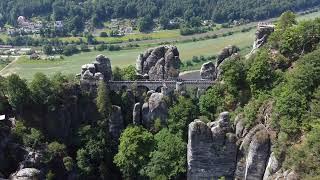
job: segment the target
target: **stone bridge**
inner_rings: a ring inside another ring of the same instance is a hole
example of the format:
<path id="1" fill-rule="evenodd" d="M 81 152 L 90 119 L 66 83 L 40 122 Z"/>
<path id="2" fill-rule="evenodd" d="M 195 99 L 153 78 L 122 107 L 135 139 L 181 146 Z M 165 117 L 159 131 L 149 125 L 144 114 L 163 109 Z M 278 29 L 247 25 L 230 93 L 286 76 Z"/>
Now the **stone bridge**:
<path id="1" fill-rule="evenodd" d="M 184 80 L 180 81 L 172 80 L 139 80 L 137 81 L 108 81 L 108 84 L 111 90 L 118 91 L 122 89 L 142 88 L 146 88 L 149 90 L 153 90 L 160 91 L 162 87 L 166 87 L 169 91 L 172 90 L 176 90 L 180 91 L 184 89 L 191 88 L 196 88 L 205 90 L 215 83 L 215 81 L 205 80 Z"/>

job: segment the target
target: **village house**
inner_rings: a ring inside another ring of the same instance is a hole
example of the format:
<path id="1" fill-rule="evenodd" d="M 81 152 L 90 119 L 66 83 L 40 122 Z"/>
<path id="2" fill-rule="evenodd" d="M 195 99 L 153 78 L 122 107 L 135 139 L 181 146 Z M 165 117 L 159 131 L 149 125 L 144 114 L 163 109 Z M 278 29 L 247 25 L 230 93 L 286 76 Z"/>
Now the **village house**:
<path id="1" fill-rule="evenodd" d="M 62 30 L 64 26 L 62 21 L 55 21 L 54 24 L 54 28 L 57 30 Z"/>

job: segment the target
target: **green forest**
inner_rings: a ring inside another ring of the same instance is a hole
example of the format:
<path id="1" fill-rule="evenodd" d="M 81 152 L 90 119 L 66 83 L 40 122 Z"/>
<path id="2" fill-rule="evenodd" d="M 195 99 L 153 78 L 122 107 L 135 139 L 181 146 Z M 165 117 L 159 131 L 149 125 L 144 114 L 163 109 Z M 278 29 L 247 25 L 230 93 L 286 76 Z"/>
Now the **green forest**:
<path id="1" fill-rule="evenodd" d="M 169 20 L 177 17 L 181 17 L 187 21 L 191 21 L 198 18 L 209 20 L 213 20 L 216 22 L 227 22 L 240 19 L 253 20 L 260 20 L 278 16 L 283 12 L 287 10 L 298 11 L 318 6 L 320 2 L 316 0 L 253 0 L 164 0 L 76 0 L 72 1 L 60 0 L 32 0 L 28 1 L 20 0 L 1 0 L 0 7 L 2 10 L 0 14 L 0 25 L 8 24 L 15 25 L 18 16 L 35 17 L 41 17 L 47 20 L 62 20 L 67 22 L 69 29 L 78 30 L 83 29 L 85 21 L 90 21 L 95 26 L 101 26 L 101 23 L 112 18 L 160 18 L 161 24 L 167 24 Z"/>

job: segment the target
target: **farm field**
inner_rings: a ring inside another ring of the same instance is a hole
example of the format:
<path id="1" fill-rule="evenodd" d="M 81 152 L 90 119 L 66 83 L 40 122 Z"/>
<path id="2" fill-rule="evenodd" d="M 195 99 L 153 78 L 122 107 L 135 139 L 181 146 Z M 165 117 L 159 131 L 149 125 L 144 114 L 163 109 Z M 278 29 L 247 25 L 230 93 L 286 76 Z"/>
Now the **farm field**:
<path id="1" fill-rule="evenodd" d="M 50 76 L 55 73 L 60 72 L 66 74 L 76 74 L 80 72 L 80 69 L 83 64 L 90 63 L 99 54 L 105 55 L 111 59 L 112 66 L 124 67 L 135 63 L 137 56 L 145 51 L 145 48 L 141 47 L 140 48 L 128 50 L 116 51 L 112 52 L 108 51 L 94 51 L 86 53 L 77 54 L 69 57 L 65 57 L 61 60 L 50 61 L 46 60 L 30 60 L 26 58 L 21 58 L 17 61 L 11 64 L 10 68 L 5 69 L 0 75 L 7 75 L 12 73 L 16 73 L 22 77 L 30 80 L 36 72 L 41 72 Z M 254 39 L 254 30 L 244 33 L 236 33 L 230 36 L 224 37 L 220 37 L 216 39 L 211 39 L 202 41 L 182 43 L 172 44 L 177 46 L 179 50 L 182 61 L 190 60 L 193 56 L 198 56 L 202 55 L 206 56 L 218 54 L 221 49 L 231 44 L 237 45 L 241 49 L 245 48 L 251 45 Z"/>

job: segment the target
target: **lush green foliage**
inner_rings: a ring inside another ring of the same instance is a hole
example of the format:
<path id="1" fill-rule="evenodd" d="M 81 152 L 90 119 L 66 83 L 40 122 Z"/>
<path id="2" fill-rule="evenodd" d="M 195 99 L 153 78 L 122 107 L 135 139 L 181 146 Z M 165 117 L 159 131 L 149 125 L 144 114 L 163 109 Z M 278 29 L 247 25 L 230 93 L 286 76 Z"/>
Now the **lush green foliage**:
<path id="1" fill-rule="evenodd" d="M 214 119 L 215 114 L 221 112 L 224 110 L 224 104 L 225 90 L 225 86 L 220 84 L 216 84 L 216 85 L 210 88 L 205 94 L 200 97 L 199 104 L 200 113 L 201 113 L 207 116 L 211 119 Z"/>
<path id="2" fill-rule="evenodd" d="M 78 168 L 82 171 L 80 172 L 87 177 L 91 177 L 91 178 L 99 176 L 100 177 L 107 177 L 107 169 L 110 168 L 110 164 L 112 159 L 111 157 L 111 143 L 106 134 L 104 126 L 92 127 L 88 125 L 80 128 L 78 134 L 80 137 L 80 147 L 77 151 L 76 159 Z"/>
<path id="3" fill-rule="evenodd" d="M 195 104 L 191 99 L 184 97 L 180 96 L 177 102 L 177 103 L 172 106 L 169 110 L 169 117 L 168 121 L 169 131 L 174 134 L 179 135 L 186 143 L 187 139 L 188 131 L 188 126 L 193 120 L 197 118 L 198 113 L 197 115 L 198 110 Z"/>
<path id="4" fill-rule="evenodd" d="M 164 129 L 155 135 L 156 147 L 154 151 L 150 155 L 151 158 L 148 164 L 143 168 L 142 173 L 143 175 L 147 176 L 152 179 L 169 179 L 177 177 L 183 173 L 186 173 L 186 153 L 187 149 L 186 148 L 187 144 L 179 137 L 175 134 L 170 133 L 168 129 Z"/>
<path id="5" fill-rule="evenodd" d="M 48 148 L 47 152 L 48 150 L 47 154 L 49 161 L 54 159 L 55 158 L 60 158 L 65 156 L 66 154 L 66 146 L 63 144 L 61 144 L 57 142 L 53 142 L 49 144 L 47 150 Z"/>
<path id="6" fill-rule="evenodd" d="M 22 112 L 30 102 L 30 97 L 29 99 L 30 91 L 27 86 L 27 84 L 24 80 L 20 79 L 18 75 L 12 74 L 14 75 L 10 75 L 7 79 L 7 93 L 9 100 L 10 103 L 15 109 L 18 113 L 22 113 Z"/>
<path id="7" fill-rule="evenodd" d="M 269 55 L 267 51 L 260 51 L 253 59 L 249 69 L 248 68 L 247 77 L 247 81 L 249 85 L 252 92 L 256 93 L 260 91 L 270 90 L 271 87 L 275 78 L 274 71 L 270 63 L 270 59 Z"/>
<path id="8" fill-rule="evenodd" d="M 67 28 L 69 32 L 73 31 L 77 32 L 83 30 L 86 21 L 90 22 L 95 27 L 101 27 L 101 22 L 109 18 L 144 18 L 148 16 L 152 18 L 158 17 L 167 18 L 181 17 L 191 22 L 195 19 L 199 18 L 227 22 L 231 20 L 246 19 L 254 20 L 263 19 L 278 15 L 286 10 L 292 9 L 297 10 L 305 9 L 309 7 L 313 7 L 320 4 L 317 0 L 310 0 L 307 2 L 303 0 L 297 0 L 293 1 L 287 0 L 281 2 L 269 0 L 263 2 L 252 0 L 241 0 L 237 1 L 225 0 L 210 0 L 201 1 L 185 0 L 181 1 L 176 0 L 160 1 L 153 0 L 149 1 L 109 0 L 105 1 L 101 0 L 94 1 L 82 0 L 73 1 L 55 0 L 42 0 L 44 1 L 32 0 L 27 2 L 18 0 L 4 0 L 0 2 L 0 7 L 3 11 L 0 18 L 0 25 L 7 24 L 17 24 L 16 20 L 18 16 L 23 15 L 28 17 L 41 16 L 54 20 L 64 20 Z"/>
<path id="9" fill-rule="evenodd" d="M 129 66 L 123 68 L 115 67 L 113 70 L 113 79 L 117 81 L 126 80 L 132 80 L 132 81 L 137 79 L 135 67 L 133 65 L 129 65 Z"/>
<path id="10" fill-rule="evenodd" d="M 139 172 L 142 168 L 146 166 L 149 161 L 150 157 L 150 153 L 151 153 L 153 149 L 155 144 L 153 135 L 145 129 L 141 127 L 136 126 L 134 127 L 128 127 L 122 134 L 120 138 L 119 150 L 114 159 L 115 164 L 119 167 L 124 176 L 133 178 L 139 176 Z"/>
<path id="11" fill-rule="evenodd" d="M 276 32 L 270 37 L 270 43 L 272 47 L 279 49 L 282 54 L 293 59 L 297 59 L 299 56 L 312 51 L 316 49 L 317 45 L 320 41 L 320 37 L 318 35 L 320 31 L 320 19 L 312 20 L 308 21 L 304 21 L 295 26 L 293 25 L 296 23 L 293 15 L 288 15 L 281 18 L 277 26 Z"/>
<path id="12" fill-rule="evenodd" d="M 111 101 L 109 97 L 109 93 L 105 82 L 102 80 L 100 80 L 98 85 L 97 92 L 96 104 L 97 104 L 98 111 L 103 119 L 108 119 L 110 117 L 111 109 Z"/>

